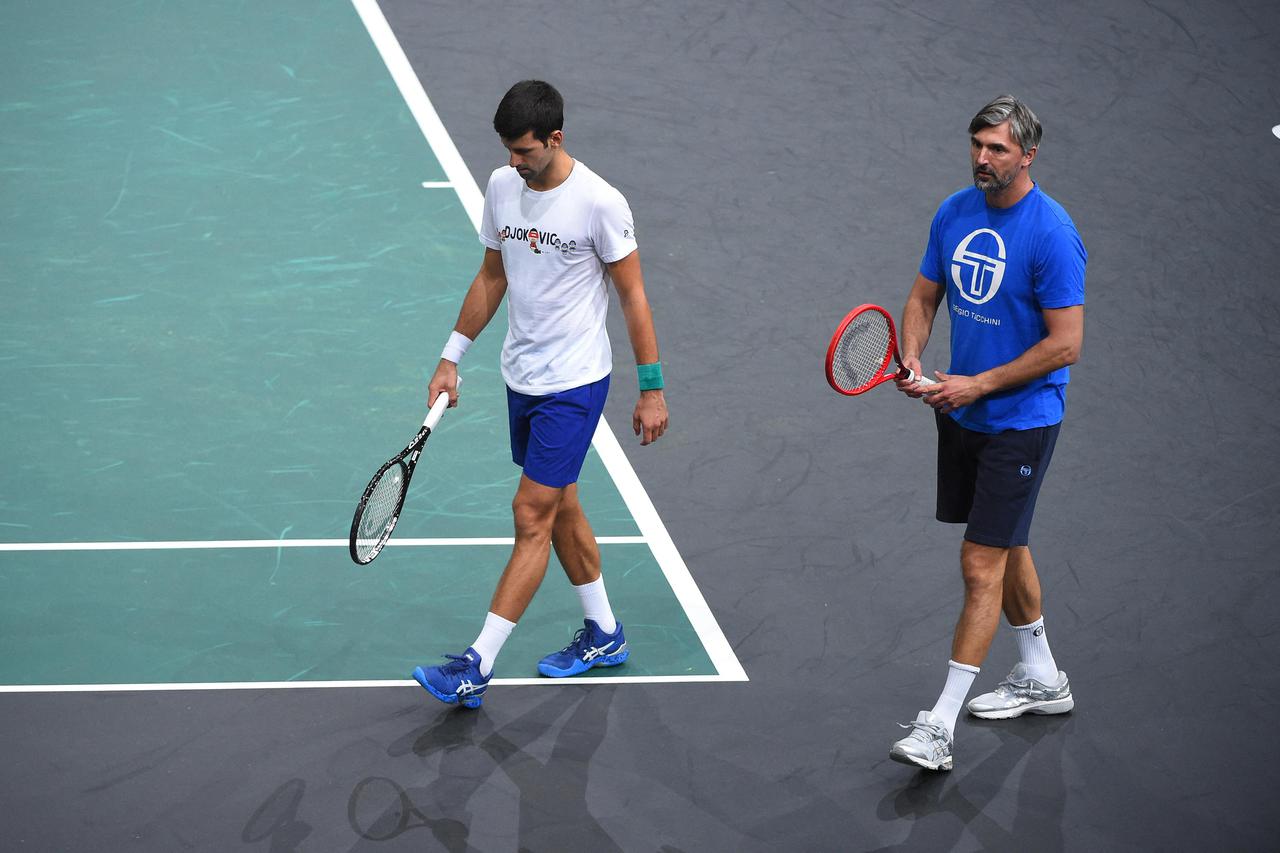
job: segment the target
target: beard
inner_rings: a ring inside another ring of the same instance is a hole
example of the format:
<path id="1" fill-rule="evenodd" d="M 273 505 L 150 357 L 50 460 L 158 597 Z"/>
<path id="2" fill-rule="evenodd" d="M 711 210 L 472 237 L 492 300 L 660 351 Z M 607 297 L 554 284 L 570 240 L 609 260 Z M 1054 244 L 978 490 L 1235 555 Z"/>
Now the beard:
<path id="1" fill-rule="evenodd" d="M 1005 176 L 994 170 L 987 175 L 981 175 L 976 167 L 973 172 L 974 186 L 985 193 L 999 192 L 1009 187 L 1017 176 L 1019 170 L 1013 169 Z"/>

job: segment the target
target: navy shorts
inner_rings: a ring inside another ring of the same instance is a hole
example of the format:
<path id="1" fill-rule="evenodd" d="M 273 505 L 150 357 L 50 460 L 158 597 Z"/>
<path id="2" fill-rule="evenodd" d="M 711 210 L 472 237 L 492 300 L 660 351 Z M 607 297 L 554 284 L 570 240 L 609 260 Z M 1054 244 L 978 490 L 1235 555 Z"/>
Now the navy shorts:
<path id="1" fill-rule="evenodd" d="M 597 382 L 549 395 L 529 396 L 507 389 L 512 459 L 531 480 L 551 488 L 562 488 L 577 481 L 607 397 L 610 380 L 607 376 Z"/>
<path id="2" fill-rule="evenodd" d="M 938 433 L 938 471 L 937 520 L 949 523 L 967 523 L 965 539 L 974 543 L 1003 548 L 1027 545 L 1031 523 L 1039 490 L 1052 456 L 1060 425 L 989 434 L 966 429 L 946 415 L 936 413 Z"/>

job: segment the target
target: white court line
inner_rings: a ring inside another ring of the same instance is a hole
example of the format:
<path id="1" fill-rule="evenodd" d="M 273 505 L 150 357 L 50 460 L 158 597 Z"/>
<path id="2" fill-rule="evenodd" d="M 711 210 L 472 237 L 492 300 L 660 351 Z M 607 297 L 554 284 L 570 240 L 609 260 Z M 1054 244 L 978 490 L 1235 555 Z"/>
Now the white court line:
<path id="1" fill-rule="evenodd" d="M 25 685 L 0 685 L 0 693 L 86 693 L 109 692 L 243 690 L 360 688 L 381 687 L 420 687 L 415 680 L 364 680 L 360 681 L 287 681 L 187 683 L 174 682 L 122 684 Z M 492 679 L 488 684 L 496 686 L 581 686 L 588 684 L 605 685 L 622 683 L 633 684 L 718 682 L 726 680 L 722 675 L 690 675 L 686 676 L 614 676 L 584 679 L 530 678 Z"/>
<path id="2" fill-rule="evenodd" d="M 479 231 L 483 205 L 483 194 L 468 170 L 463 159 L 451 139 L 378 5 L 376 0 L 351 0 L 399 90 L 445 173 L 448 185 L 455 189 L 477 232 Z"/>
<path id="3" fill-rule="evenodd" d="M 289 539 L 285 540 L 211 540 L 207 541 L 185 540 L 142 542 L 74 542 L 52 543 L 0 543 L 0 552 L 87 551 L 105 551 L 229 549 L 282 548 L 349 547 L 349 539 Z M 514 545 L 514 537 L 464 538 L 404 538 L 390 540 L 387 547 L 410 547 Z M 642 536 L 596 537 L 597 543 L 603 545 L 626 544 L 644 544 L 648 541 Z"/>
<path id="4" fill-rule="evenodd" d="M 453 188 L 453 183 L 446 181 L 425 181 L 420 184 L 424 188 Z"/>
<path id="5" fill-rule="evenodd" d="M 607 468 L 719 674 L 719 680 L 747 681 L 746 673 L 684 563 L 662 521 L 611 430 L 602 418 L 594 436 L 593 445 Z M 483 194 L 469 171 L 375 0 L 352 0 L 355 7 L 435 155 L 455 189 L 477 232 L 480 228 L 483 209 Z"/>

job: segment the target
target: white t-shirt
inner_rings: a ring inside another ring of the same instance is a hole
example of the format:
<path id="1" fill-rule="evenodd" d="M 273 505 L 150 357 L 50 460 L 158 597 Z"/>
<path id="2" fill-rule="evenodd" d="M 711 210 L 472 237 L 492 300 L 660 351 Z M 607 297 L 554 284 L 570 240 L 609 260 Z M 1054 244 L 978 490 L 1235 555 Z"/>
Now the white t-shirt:
<path id="1" fill-rule="evenodd" d="M 613 363 L 606 327 L 608 264 L 624 258 L 637 249 L 632 215 L 624 196 L 579 161 L 575 161 L 568 179 L 545 193 L 531 190 L 513 167 L 505 166 L 492 172 L 485 195 L 480 240 L 489 248 L 501 251 L 507 282 L 509 328 L 502 350 L 501 371 L 510 389 L 526 395 L 545 395 L 596 382 L 609 374 Z"/>

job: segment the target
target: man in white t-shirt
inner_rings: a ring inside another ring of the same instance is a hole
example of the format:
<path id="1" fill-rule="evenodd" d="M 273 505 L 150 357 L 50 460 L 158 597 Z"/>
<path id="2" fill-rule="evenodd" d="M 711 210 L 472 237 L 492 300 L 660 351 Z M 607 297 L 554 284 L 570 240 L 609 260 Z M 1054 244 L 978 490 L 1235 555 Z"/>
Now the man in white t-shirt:
<path id="1" fill-rule="evenodd" d="M 471 342 L 488 324 L 505 296 L 508 300 L 509 327 L 502 350 L 501 369 L 506 384 L 513 460 L 524 469 L 513 503 L 515 546 L 495 591 L 480 636 L 462 655 L 446 655 L 447 664 L 415 669 L 412 676 L 440 701 L 475 708 L 481 704 L 498 652 L 527 607 L 545 575 L 552 546 L 584 606 L 584 624 L 568 646 L 541 659 L 537 670 L 548 677 L 570 677 L 595 667 L 621 665 L 630 653 L 606 594 L 595 537 L 578 499 L 577 480 L 607 396 L 612 358 L 605 322 L 610 279 L 617 291 L 637 365 L 640 393 L 633 415 L 633 429 L 645 446 L 662 437 L 668 422 L 656 337 L 644 287 L 631 212 L 622 194 L 563 150 L 563 99 L 545 81 L 527 80 L 514 85 L 501 100 L 493 125 L 510 154 L 509 165 L 493 171 L 487 186 L 480 237 L 486 248 L 482 264 L 463 301 L 457 323 L 429 385 L 428 401 L 445 391 L 457 406 L 457 365 Z"/>

